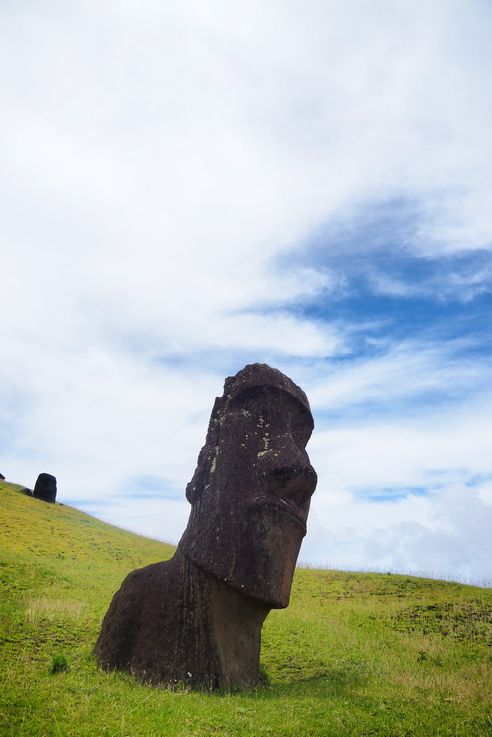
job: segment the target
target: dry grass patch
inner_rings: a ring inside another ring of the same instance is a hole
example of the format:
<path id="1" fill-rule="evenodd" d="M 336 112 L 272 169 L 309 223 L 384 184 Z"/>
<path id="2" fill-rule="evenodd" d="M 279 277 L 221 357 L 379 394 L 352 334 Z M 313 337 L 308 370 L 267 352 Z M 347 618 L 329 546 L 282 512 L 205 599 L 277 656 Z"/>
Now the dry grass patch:
<path id="1" fill-rule="evenodd" d="M 481 701 L 488 701 L 490 694 L 490 669 L 486 664 L 478 663 L 457 673 L 441 672 L 406 672 L 396 673 L 393 677 L 393 683 L 401 688 L 403 692 L 407 694 L 416 693 L 421 695 L 426 693 L 426 698 L 431 700 L 442 699 L 469 707 Z"/>
<path id="2" fill-rule="evenodd" d="M 29 623 L 34 624 L 42 620 L 46 620 L 53 622 L 60 620 L 75 620 L 80 618 L 85 608 L 84 602 L 58 599 L 36 598 L 30 598 L 27 604 L 26 611 L 26 618 Z"/>

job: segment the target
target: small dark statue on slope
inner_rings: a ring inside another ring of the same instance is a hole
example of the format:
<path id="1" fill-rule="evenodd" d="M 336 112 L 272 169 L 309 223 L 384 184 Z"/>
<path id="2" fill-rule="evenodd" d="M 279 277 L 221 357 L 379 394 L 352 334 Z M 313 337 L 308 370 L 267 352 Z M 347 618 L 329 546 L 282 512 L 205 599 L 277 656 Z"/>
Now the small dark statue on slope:
<path id="1" fill-rule="evenodd" d="M 179 682 L 209 688 L 247 687 L 258 682 L 261 628 L 270 609 L 288 607 L 293 573 L 306 526 L 310 500 L 318 479 L 305 450 L 314 426 L 306 394 L 286 376 L 266 365 L 252 364 L 226 380 L 223 396 L 215 400 L 205 444 L 199 455 L 197 469 L 185 492 L 192 508 L 188 524 L 173 559 L 131 572 L 115 595 L 105 617 L 94 653 L 104 669 L 125 669 L 144 681 L 172 684 Z"/>

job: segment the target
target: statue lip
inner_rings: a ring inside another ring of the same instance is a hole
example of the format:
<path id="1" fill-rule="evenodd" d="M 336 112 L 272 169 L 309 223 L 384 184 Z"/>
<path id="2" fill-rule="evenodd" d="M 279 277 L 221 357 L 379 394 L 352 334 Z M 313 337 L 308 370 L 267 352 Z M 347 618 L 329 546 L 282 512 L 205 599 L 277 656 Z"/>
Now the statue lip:
<path id="1" fill-rule="evenodd" d="M 253 507 L 257 507 L 263 509 L 270 509 L 285 515 L 294 521 L 302 530 L 304 535 L 306 534 L 307 530 L 306 524 L 300 515 L 297 507 L 292 503 L 280 497 L 274 497 L 269 495 L 266 499 L 256 499 L 255 502 L 250 505 Z"/>

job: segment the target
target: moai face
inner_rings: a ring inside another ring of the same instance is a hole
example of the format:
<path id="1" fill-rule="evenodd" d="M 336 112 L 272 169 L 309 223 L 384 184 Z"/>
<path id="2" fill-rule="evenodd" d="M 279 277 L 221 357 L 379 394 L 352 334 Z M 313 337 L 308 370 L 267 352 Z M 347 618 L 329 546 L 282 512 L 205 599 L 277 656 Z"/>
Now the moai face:
<path id="1" fill-rule="evenodd" d="M 317 478 L 305 449 L 313 428 L 313 421 L 306 396 L 293 382 L 280 372 L 263 364 L 253 364 L 226 380 L 223 397 L 217 399 L 211 417 L 206 444 L 202 449 L 194 476 L 187 488 L 187 496 L 192 505 L 190 519 L 181 543 L 182 551 L 199 566 L 227 584 L 273 608 L 288 606 L 293 574 L 301 543 L 305 534 L 311 496 L 315 489 Z"/>

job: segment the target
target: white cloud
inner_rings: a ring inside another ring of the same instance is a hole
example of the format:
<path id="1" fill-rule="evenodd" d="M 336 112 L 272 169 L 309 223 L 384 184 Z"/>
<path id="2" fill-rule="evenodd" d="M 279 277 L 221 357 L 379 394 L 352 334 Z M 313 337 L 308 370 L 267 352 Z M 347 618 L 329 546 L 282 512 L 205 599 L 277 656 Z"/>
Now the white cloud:
<path id="1" fill-rule="evenodd" d="M 382 421 L 375 414 L 355 423 L 339 423 L 332 430 L 322 429 L 315 433 L 310 445 L 310 456 L 319 476 L 318 488 L 313 499 L 309 534 L 302 553 L 303 559 L 326 565 L 420 572 L 463 580 L 492 584 L 492 570 L 490 566 L 490 525 L 492 518 L 490 483 L 490 436 L 492 429 L 492 399 L 490 395 L 457 407 L 431 411 L 423 407 L 409 415 Z"/>
<path id="2" fill-rule="evenodd" d="M 489 532 L 492 521 L 492 506 L 488 498 L 485 502 L 482 487 L 471 488 L 462 484 L 452 484 L 441 489 L 430 497 L 424 498 L 410 494 L 402 500 L 373 502 L 354 499 L 325 509 L 324 514 L 315 509 L 310 522 L 309 533 L 301 555 L 319 565 L 364 570 L 395 571 L 447 578 L 485 585 L 492 586 L 492 571 L 490 566 L 492 543 Z"/>
<path id="3" fill-rule="evenodd" d="M 477 399 L 437 409 L 423 404 L 404 413 L 398 412 L 383 419 L 378 410 L 357 419 L 336 422 L 329 429 L 329 420 L 312 436 L 310 453 L 319 471 L 321 492 L 329 497 L 331 489 L 353 492 L 366 490 L 375 492 L 390 489 L 421 487 L 432 489 L 449 483 L 487 475 L 491 473 L 489 440 L 492 427 L 492 395 L 480 394 Z"/>

